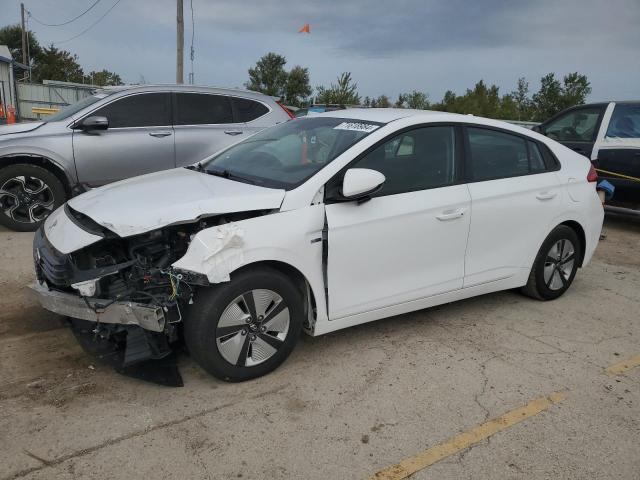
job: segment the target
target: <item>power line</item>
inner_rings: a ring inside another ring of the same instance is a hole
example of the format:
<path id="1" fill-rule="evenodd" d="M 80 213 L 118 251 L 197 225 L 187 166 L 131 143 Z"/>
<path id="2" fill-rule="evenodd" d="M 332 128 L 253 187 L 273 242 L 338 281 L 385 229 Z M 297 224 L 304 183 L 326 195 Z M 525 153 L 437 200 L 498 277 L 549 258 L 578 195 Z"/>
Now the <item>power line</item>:
<path id="1" fill-rule="evenodd" d="M 42 25 L 51 27 L 60 26 L 66 25 L 80 18 L 94 8 L 101 0 L 96 0 L 90 7 L 75 17 L 65 22 L 59 23 L 46 23 L 41 21 L 37 18 L 29 11 L 28 16 L 32 18 L 36 22 Z"/>
<path id="2" fill-rule="evenodd" d="M 114 9 L 122 0 L 117 0 L 108 10 L 93 23 L 88 27 L 76 35 L 68 39 L 56 42 L 52 42 L 56 45 L 68 42 L 73 40 L 79 37 L 91 29 L 96 25 Z"/>

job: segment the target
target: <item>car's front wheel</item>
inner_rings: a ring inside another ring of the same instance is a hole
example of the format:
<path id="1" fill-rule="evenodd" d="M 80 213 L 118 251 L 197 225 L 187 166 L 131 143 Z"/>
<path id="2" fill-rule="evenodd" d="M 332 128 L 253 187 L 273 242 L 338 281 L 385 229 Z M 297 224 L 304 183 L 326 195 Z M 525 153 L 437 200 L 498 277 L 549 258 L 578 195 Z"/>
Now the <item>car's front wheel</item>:
<path id="1" fill-rule="evenodd" d="M 28 164 L 13 164 L 0 169 L 0 223 L 13 231 L 35 231 L 51 212 L 64 203 L 66 196 L 63 184 L 53 173 L 39 166 Z"/>
<path id="2" fill-rule="evenodd" d="M 184 324 L 186 345 L 193 358 L 208 372 L 222 380 L 236 382 L 259 377 L 277 368 L 291 353 L 300 335 L 304 313 L 302 297 L 298 289 L 287 276 L 272 268 L 256 268 L 242 271 L 232 276 L 231 281 L 199 291 Z"/>
<path id="3" fill-rule="evenodd" d="M 581 256 L 581 245 L 575 231 L 566 225 L 560 225 L 554 229 L 544 241 L 536 257 L 526 285 L 521 291 L 528 296 L 542 300 L 551 300 L 559 297 L 569 288 L 576 274 Z"/>

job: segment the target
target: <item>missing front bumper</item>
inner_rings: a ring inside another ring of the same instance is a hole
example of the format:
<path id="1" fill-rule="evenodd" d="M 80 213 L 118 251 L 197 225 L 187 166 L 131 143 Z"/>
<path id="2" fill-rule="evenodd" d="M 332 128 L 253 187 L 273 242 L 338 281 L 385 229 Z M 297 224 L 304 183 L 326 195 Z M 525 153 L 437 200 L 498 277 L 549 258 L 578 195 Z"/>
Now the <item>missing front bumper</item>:
<path id="1" fill-rule="evenodd" d="M 114 302 L 110 300 L 94 299 L 84 299 L 78 295 L 52 290 L 38 283 L 34 283 L 28 287 L 31 292 L 43 308 L 55 313 L 73 318 L 106 324 L 127 325 L 135 325 L 152 332 L 164 332 L 166 320 L 163 309 L 158 306 L 153 306 L 130 302 Z"/>

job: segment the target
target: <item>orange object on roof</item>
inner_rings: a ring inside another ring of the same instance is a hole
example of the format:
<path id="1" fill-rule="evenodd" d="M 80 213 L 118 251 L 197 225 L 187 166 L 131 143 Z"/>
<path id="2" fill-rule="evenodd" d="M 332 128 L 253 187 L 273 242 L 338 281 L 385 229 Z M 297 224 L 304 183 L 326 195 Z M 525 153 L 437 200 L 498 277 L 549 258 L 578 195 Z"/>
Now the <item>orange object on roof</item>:
<path id="1" fill-rule="evenodd" d="M 310 33 L 310 27 L 309 23 L 305 23 L 301 29 L 300 29 L 298 33 Z"/>

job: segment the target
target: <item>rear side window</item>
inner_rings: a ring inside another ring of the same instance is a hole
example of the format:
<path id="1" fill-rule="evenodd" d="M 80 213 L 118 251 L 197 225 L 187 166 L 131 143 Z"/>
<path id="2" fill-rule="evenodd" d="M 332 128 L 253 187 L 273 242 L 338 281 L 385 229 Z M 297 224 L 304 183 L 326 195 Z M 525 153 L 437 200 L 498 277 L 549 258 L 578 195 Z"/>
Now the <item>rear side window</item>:
<path id="1" fill-rule="evenodd" d="M 146 93 L 144 94 L 132 95 L 116 100 L 92 113 L 93 116 L 103 116 L 108 118 L 109 122 L 109 128 L 144 127 L 149 126 L 171 126 L 170 103 L 170 93 Z"/>
<path id="2" fill-rule="evenodd" d="M 546 170 L 546 168 L 542 152 L 536 143 L 532 141 L 528 141 L 529 154 L 530 162 L 530 173 L 537 173 L 542 172 Z"/>
<path id="3" fill-rule="evenodd" d="M 229 97 L 222 95 L 190 93 L 175 93 L 176 103 L 175 125 L 184 125 L 223 124 L 234 123 L 231 105 Z"/>
<path id="4" fill-rule="evenodd" d="M 263 104 L 257 101 L 243 98 L 233 97 L 232 102 L 233 100 L 236 111 L 237 122 L 249 122 L 258 118 L 268 113 L 269 109 Z"/>
<path id="5" fill-rule="evenodd" d="M 541 162 L 543 167 L 544 163 L 539 152 L 532 154 L 532 161 L 530 163 L 527 142 L 521 137 L 488 129 L 468 127 L 467 131 L 470 153 L 472 179 L 479 181 L 525 175 L 531 173 L 535 173 Z M 532 141 L 528 143 L 535 145 Z M 533 158 L 537 155 L 537 159 Z"/>
<path id="6" fill-rule="evenodd" d="M 640 104 L 617 104 L 612 115 L 606 134 L 606 137 L 613 138 L 640 138 Z"/>

